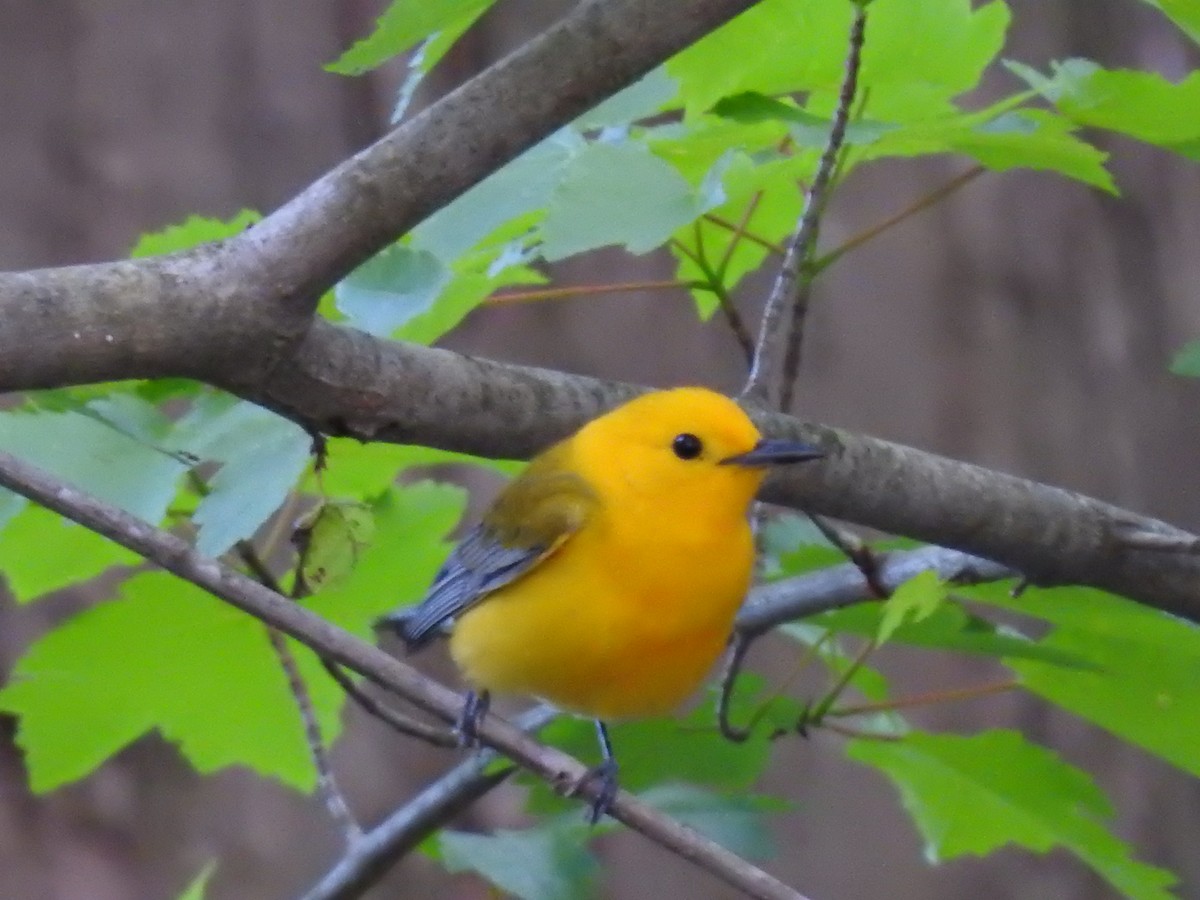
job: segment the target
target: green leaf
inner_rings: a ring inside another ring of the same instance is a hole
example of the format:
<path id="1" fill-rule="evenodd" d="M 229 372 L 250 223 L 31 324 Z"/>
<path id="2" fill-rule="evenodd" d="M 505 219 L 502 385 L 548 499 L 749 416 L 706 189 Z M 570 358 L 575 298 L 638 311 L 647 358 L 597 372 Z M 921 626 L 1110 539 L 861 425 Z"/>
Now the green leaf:
<path id="1" fill-rule="evenodd" d="M 764 813 L 787 811 L 789 804 L 776 798 L 757 795 L 723 795 L 689 785 L 677 784 L 662 784 L 642 792 L 640 800 L 703 834 L 740 856 L 749 859 L 766 859 L 775 855 L 776 849 L 771 833 L 764 819 Z"/>
<path id="2" fill-rule="evenodd" d="M 604 128 L 618 128 L 626 126 L 634 121 L 651 115 L 675 96 L 677 85 L 664 68 L 660 66 L 584 114 L 572 124 L 580 131 Z"/>
<path id="3" fill-rule="evenodd" d="M 794 141 L 801 147 L 823 148 L 827 144 L 832 123 L 830 117 L 813 114 L 793 104 L 780 101 L 755 92 L 744 92 L 718 101 L 712 110 L 714 114 L 740 123 L 757 123 L 767 121 L 785 122 L 791 126 L 789 131 Z M 900 126 L 878 121 L 857 119 L 847 125 L 843 145 L 869 144 L 877 140 L 884 134 Z"/>
<path id="4" fill-rule="evenodd" d="M 9 684 L 0 693 L 0 708 L 20 716 L 17 740 L 24 751 L 32 789 L 41 793 L 84 776 L 132 741 L 154 729 L 173 742 L 201 773 L 238 763 L 299 788 L 310 790 L 316 782 L 299 715 L 261 623 L 166 572 L 138 575 L 124 584 L 121 598 L 90 608 L 35 642 L 17 664 Z M 315 658 L 297 657 L 307 675 L 326 733 L 336 724 L 330 713 L 341 703 L 340 690 L 327 679 L 314 682 Z"/>
<path id="5" fill-rule="evenodd" d="M 1106 829 L 1101 821 L 1111 816 L 1110 804 L 1086 773 L 1067 764 L 1045 748 L 1029 743 L 1017 732 L 996 730 L 968 737 L 911 733 L 901 741 L 850 741 L 847 751 L 850 758 L 879 769 L 893 781 L 924 838 L 928 860 L 936 862 L 969 854 L 983 855 L 1011 843 L 1042 854 L 1058 846 L 1071 852 L 1127 896 L 1153 900 L 1173 896 L 1167 889 L 1177 880 L 1170 872 L 1133 860 L 1129 847 Z"/>
<path id="6" fill-rule="evenodd" d="M 1086 59 L 1071 59 L 1053 65 L 1053 73 L 1048 79 L 1029 67 L 1010 63 L 1008 67 L 1054 104 L 1066 117 L 1079 124 L 1116 131 L 1174 151 L 1200 161 L 1200 154 L 1195 146 L 1200 137 L 1200 72 L 1194 72 L 1178 83 L 1173 83 L 1153 72 L 1122 70 L 1109 71 Z"/>
<path id="7" fill-rule="evenodd" d="M 1200 44 L 1200 3 L 1195 0 L 1144 0 L 1159 9 L 1165 14 L 1196 43 Z"/>
<path id="8" fill-rule="evenodd" d="M 1173 374 L 1190 377 L 1200 377 L 1200 340 L 1187 343 L 1177 354 L 1170 365 L 1170 370 Z"/>
<path id="9" fill-rule="evenodd" d="M 130 253 L 132 258 L 160 255 L 191 248 L 201 244 L 236 236 L 262 219 L 261 214 L 252 210 L 244 209 L 228 221 L 191 215 L 181 224 L 170 226 L 160 231 L 142 235 Z"/>
<path id="10" fill-rule="evenodd" d="M 599 865 L 586 848 L 586 827 L 581 823 L 573 826 L 557 823 L 551 826 L 534 828 L 518 831 L 501 829 L 489 835 L 473 834 L 443 829 L 438 838 L 440 854 L 444 867 L 453 873 L 474 871 L 507 893 L 525 900 L 572 900 L 590 895 Z"/>
<path id="11" fill-rule="evenodd" d="M 395 339 L 429 345 L 456 326 L 470 312 L 501 287 L 518 284 L 544 283 L 547 279 L 535 270 L 519 265 L 508 265 L 495 272 L 491 271 L 494 267 L 489 266 L 486 272 L 467 272 L 456 276 L 447 284 L 427 311 L 418 314 L 394 332 Z"/>
<path id="12" fill-rule="evenodd" d="M 922 620 L 903 622 L 889 637 L 888 642 L 941 650 L 986 655 L 1001 658 L 1035 659 L 1059 666 L 1088 668 L 1092 665 L 1085 657 L 1034 641 L 1016 629 L 1008 626 L 999 626 L 969 612 L 952 600 L 943 604 Z M 810 622 L 837 632 L 854 634 L 870 638 L 879 633 L 884 615 L 884 603 L 862 603 L 813 618 Z"/>
<path id="13" fill-rule="evenodd" d="M 453 546 L 446 539 L 461 517 L 466 501 L 466 491 L 451 485 L 422 481 L 404 487 L 391 489 L 371 507 L 375 517 L 373 544 L 360 554 L 359 561 L 347 578 L 328 586 L 304 601 L 305 605 L 335 624 L 367 639 L 373 636 L 373 623 L 383 614 L 421 599 Z"/>
<path id="14" fill-rule="evenodd" d="M 494 0 L 392 0 L 369 36 L 358 41 L 333 62 L 326 65 L 325 70 L 345 75 L 357 75 L 376 68 L 426 38 L 440 32 L 448 32 L 459 35 L 476 19 L 491 6 Z"/>
<path id="15" fill-rule="evenodd" d="M 18 602 L 27 602 L 43 595 L 91 578 L 114 565 L 132 565 L 141 561 L 140 557 L 94 532 L 39 506 L 31 505 L 13 519 L 0 535 L 0 565 L 10 590 Z"/>
<path id="16" fill-rule="evenodd" d="M 429 310 L 449 278 L 449 273 L 432 253 L 397 244 L 385 249 L 359 267 L 335 286 L 336 305 L 352 326 L 377 336 L 387 336 L 416 316 Z"/>
<path id="17" fill-rule="evenodd" d="M 771 95 L 818 89 L 835 91 L 840 81 L 851 15 L 850 4 L 844 0 L 764 0 L 666 62 L 667 72 L 679 82 L 679 101 L 689 117 L 711 109 L 719 99 L 748 90 Z"/>
<path id="18" fill-rule="evenodd" d="M 374 536 L 374 522 L 369 507 L 360 502 L 328 501 L 320 504 L 306 516 L 302 526 L 306 548 L 303 558 L 302 578 L 310 593 L 342 584 L 350 574 Z"/>
<path id="19" fill-rule="evenodd" d="M 863 115 L 898 122 L 911 121 L 951 109 L 949 99 L 975 88 L 987 67 L 1001 51 L 1010 19 L 1008 7 L 1000 1 L 975 5 L 969 0 L 876 0 L 868 7 L 866 34 L 860 76 L 860 96 L 865 97 Z"/>
<path id="20" fill-rule="evenodd" d="M 1043 110 L 1019 109 L 994 114 L 987 112 L 917 122 L 881 135 L 877 141 L 860 149 L 860 161 L 892 156 L 909 157 L 941 153 L 958 153 L 971 157 L 986 167 L 999 171 L 1020 167 L 1041 171 L 1054 171 L 1111 193 L 1117 193 L 1112 178 L 1103 165 L 1108 155 L 1073 134 L 1074 124 L 1064 117 Z"/>
<path id="21" fill-rule="evenodd" d="M 329 496 L 373 500 L 394 483 L 399 474 L 409 468 L 465 464 L 479 467 L 506 477 L 512 477 L 524 467 L 523 461 L 496 460 L 416 445 L 405 445 L 376 442 L 365 443 L 345 438 L 332 438 L 327 441 L 326 467 L 319 477 L 311 476 L 306 489 L 320 489 Z"/>
<path id="22" fill-rule="evenodd" d="M 1196 753 L 1195 735 L 1200 733 L 1200 696 L 1194 688 L 1200 668 L 1200 627 L 1103 591 L 1080 588 L 1031 589 L 1014 601 L 1000 584 L 966 589 L 965 595 L 1053 622 L 1057 627 L 1041 641 L 1046 647 L 1085 658 L 1093 668 L 1065 669 L 1031 660 L 1009 661 L 1026 688 L 1196 776 L 1200 776 L 1200 754 Z"/>
<path id="23" fill-rule="evenodd" d="M 635 143 L 611 144 L 597 142 L 590 145 L 576 156 L 552 195 L 542 227 L 543 257 L 552 261 L 606 245 L 623 244 L 631 253 L 645 253 L 664 243 L 679 226 L 694 219 L 699 211 L 699 203 L 687 181 L 670 165 Z"/>
<path id="24" fill-rule="evenodd" d="M 208 882 L 216 870 L 216 862 L 212 861 L 206 864 L 186 889 L 184 893 L 180 895 L 179 900 L 204 900 L 206 895 Z"/>
<path id="25" fill-rule="evenodd" d="M 15 667 L 10 681 L 0 693 L 0 709 L 20 716 L 18 742 L 24 750 L 32 788 L 40 793 L 84 776 L 121 748 L 154 729 L 176 744 L 196 769 L 204 774 L 231 765 L 243 765 L 298 789 L 311 791 L 316 778 L 298 711 L 262 623 L 165 572 L 138 575 L 124 584 L 120 598 L 91 608 L 35 642 Z M 460 489 L 426 482 L 388 492 L 376 506 L 375 544 L 363 553 L 358 567 L 339 584 L 305 600 L 305 605 L 339 625 L 366 638 L 376 617 L 401 602 L 420 596 L 450 549 L 444 538 L 461 513 L 464 495 Z M 336 737 L 344 695 L 308 649 L 289 641 L 327 742 Z"/>
<path id="26" fill-rule="evenodd" d="M 525 229 L 533 227 L 571 162 L 589 145 L 578 132 L 565 127 L 539 143 L 418 225 L 412 232 L 412 248 L 426 250 L 448 265 L 507 223 L 525 216 L 533 216 L 524 222 Z"/>
<path id="27" fill-rule="evenodd" d="M 876 639 L 880 643 L 886 642 L 899 627 L 907 622 L 921 623 L 940 608 L 947 598 L 948 586 L 931 570 L 918 573 L 897 587 L 885 603 Z"/>
<path id="28" fill-rule="evenodd" d="M 215 557 L 226 551 L 238 540 L 250 537 L 283 502 L 309 463 L 312 443 L 310 436 L 295 423 L 254 404 L 214 392 L 181 420 L 173 440 L 187 452 L 222 464 L 193 514 L 193 520 L 199 528 L 196 546 L 201 553 Z"/>
<path id="29" fill-rule="evenodd" d="M 0 413 L 0 448 L 26 460 L 101 499 L 112 503 L 152 524 L 159 523 L 176 491 L 176 483 L 187 467 L 168 453 L 130 437 L 91 416 L 76 412 L 46 413 L 11 412 Z"/>

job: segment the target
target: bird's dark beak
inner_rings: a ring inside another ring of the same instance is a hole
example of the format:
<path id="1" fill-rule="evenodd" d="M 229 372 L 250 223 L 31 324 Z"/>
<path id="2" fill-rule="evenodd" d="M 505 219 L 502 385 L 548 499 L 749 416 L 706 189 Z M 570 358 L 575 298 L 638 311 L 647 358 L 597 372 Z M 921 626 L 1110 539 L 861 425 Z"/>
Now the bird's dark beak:
<path id="1" fill-rule="evenodd" d="M 719 461 L 721 465 L 735 465 L 747 467 L 767 467 L 823 458 L 826 455 L 824 451 L 812 445 L 796 441 L 777 439 L 761 439 L 747 452 L 725 458 Z"/>

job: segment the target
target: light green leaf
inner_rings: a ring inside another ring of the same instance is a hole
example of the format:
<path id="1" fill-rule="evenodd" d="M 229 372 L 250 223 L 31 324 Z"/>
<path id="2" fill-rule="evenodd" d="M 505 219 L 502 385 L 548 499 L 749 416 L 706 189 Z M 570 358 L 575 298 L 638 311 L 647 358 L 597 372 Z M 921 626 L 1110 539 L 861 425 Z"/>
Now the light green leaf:
<path id="1" fill-rule="evenodd" d="M 0 534 L 0 566 L 10 590 L 18 602 L 27 602 L 43 595 L 91 578 L 114 565 L 133 565 L 141 561 L 140 557 L 94 532 L 39 506 L 29 504 Z"/>
<path id="2" fill-rule="evenodd" d="M 349 576 L 325 588 L 305 600 L 304 604 L 335 624 L 367 639 L 372 638 L 374 622 L 383 614 L 413 603 L 422 598 L 452 547 L 446 538 L 461 517 L 466 501 L 466 491 L 451 485 L 422 481 L 402 488 L 393 488 L 371 507 L 375 517 L 372 544 L 360 556 Z"/>
<path id="3" fill-rule="evenodd" d="M 1144 0 L 1159 9 L 1165 14 L 1196 43 L 1200 45 L 1200 0 Z"/>
<path id="4" fill-rule="evenodd" d="M 631 122 L 651 115 L 675 96 L 677 85 L 664 68 L 660 66 L 598 105 L 575 121 L 572 126 L 580 131 L 627 126 Z"/>
<path id="5" fill-rule="evenodd" d="M 897 587 L 885 603 L 876 639 L 880 643 L 885 643 L 901 625 L 907 622 L 919 623 L 934 613 L 945 602 L 949 587 L 931 569 L 919 573 Z"/>
<path id="6" fill-rule="evenodd" d="M 398 124 L 404 117 L 418 88 L 426 76 L 466 31 L 488 7 L 484 6 L 477 10 L 473 10 L 426 38 L 408 61 L 406 76 L 397 92 L 397 98 L 390 120 L 393 125 Z"/>
<path id="7" fill-rule="evenodd" d="M 205 865 L 178 900 L 204 900 L 206 895 L 208 882 L 216 870 L 216 862 L 212 861 Z"/>
<path id="8" fill-rule="evenodd" d="M 187 467 L 164 451 L 141 443 L 91 416 L 76 412 L 46 413 L 0 412 L 0 449 L 18 456 L 99 498 L 112 503 L 152 524 L 159 524 L 176 490 L 176 483 Z"/>
<path id="9" fill-rule="evenodd" d="M 159 255 L 192 248 L 200 244 L 232 237 L 244 231 L 262 218 L 261 214 L 252 210 L 244 209 L 228 221 L 191 215 L 181 224 L 170 226 L 160 231 L 142 235 L 131 252 L 131 258 Z"/>
<path id="10" fill-rule="evenodd" d="M 299 715 L 261 623 L 166 572 L 139 575 L 124 584 L 121 598 L 90 608 L 35 642 L 18 662 L 9 684 L 0 693 L 0 708 L 20 717 L 17 741 L 23 749 L 32 789 L 42 793 L 84 776 L 129 743 L 154 729 L 175 743 L 198 771 L 207 772 L 238 763 L 307 791 L 316 783 Z M 296 659 L 308 677 L 327 735 L 337 723 L 332 714 L 341 703 L 340 690 L 328 679 L 314 680 L 316 660 L 309 656 Z"/>
<path id="11" fill-rule="evenodd" d="M 349 501 L 329 501 L 321 503 L 307 515 L 301 525 L 305 545 L 301 575 L 309 593 L 340 585 L 347 579 L 365 550 L 371 543 L 374 533 L 374 521 L 369 507 L 364 503 Z"/>
<path id="12" fill-rule="evenodd" d="M 690 785 L 663 783 L 639 794 L 642 801 L 703 834 L 740 856 L 749 859 L 768 859 L 776 854 L 775 844 L 764 817 L 765 813 L 786 811 L 790 806 L 777 798 L 744 794 L 722 795 Z"/>
<path id="13" fill-rule="evenodd" d="M 1124 894 L 1145 900 L 1167 900 L 1173 896 L 1167 889 L 1177 880 L 1170 872 L 1133 860 L 1129 847 L 1105 828 L 1101 821 L 1111 816 L 1111 806 L 1089 776 L 1012 731 L 995 730 L 968 737 L 912 733 L 900 741 L 851 740 L 846 751 L 851 758 L 880 770 L 894 782 L 923 836 L 929 861 L 936 862 L 970 854 L 983 855 L 1011 843 L 1042 854 L 1058 846 L 1070 851 Z"/>
<path id="14" fill-rule="evenodd" d="M 694 219 L 699 211 L 691 186 L 674 168 L 638 145 L 628 143 L 616 145 L 598 142 L 590 145 L 576 156 L 552 195 L 542 227 L 543 256 L 551 261 L 607 245 L 622 244 L 632 253 L 645 253 L 664 243 L 679 226 Z"/>
<path id="15" fill-rule="evenodd" d="M 333 62 L 326 65 L 326 70 L 345 75 L 358 75 L 377 67 L 426 38 L 443 31 L 460 34 L 477 18 L 491 6 L 494 0 L 392 0 L 369 36 L 358 41 Z"/>
<path id="16" fill-rule="evenodd" d="M 1181 349 L 1174 358 L 1170 366 L 1170 370 L 1173 374 L 1195 378 L 1200 376 L 1200 340 L 1190 342 Z"/>
<path id="17" fill-rule="evenodd" d="M 373 335 L 386 337 L 417 316 L 428 311 L 450 278 L 449 273 L 432 253 L 397 244 L 387 248 L 359 267 L 335 286 L 336 305 L 352 326 Z"/>
<path id="18" fill-rule="evenodd" d="M 823 148 L 828 142 L 832 123 L 830 117 L 813 114 L 793 104 L 783 102 L 756 92 L 744 92 L 718 101 L 712 110 L 714 114 L 740 123 L 754 123 L 773 121 L 789 123 L 792 139 L 801 147 Z M 843 145 L 869 144 L 877 140 L 884 134 L 901 126 L 884 122 L 856 119 L 847 125 Z"/>
<path id="19" fill-rule="evenodd" d="M 394 332 L 394 337 L 399 340 L 429 345 L 459 324 L 464 317 L 500 288 L 512 285 L 545 283 L 547 279 L 535 270 L 522 265 L 507 265 L 494 272 L 494 266 L 485 272 L 468 271 L 457 275 L 444 287 L 428 310 L 415 316 Z"/>
<path id="20" fill-rule="evenodd" d="M 1054 104 L 1066 117 L 1079 124 L 1116 131 L 1146 142 L 1174 150 L 1190 158 L 1200 160 L 1196 145 L 1200 137 L 1200 72 L 1193 72 L 1179 83 L 1172 83 L 1157 73 L 1127 70 L 1107 70 L 1088 60 L 1072 59 L 1054 64 L 1052 75 L 1047 78 L 1028 67 L 1010 63 L 1008 67 Z"/>
<path id="21" fill-rule="evenodd" d="M 518 831 L 501 829 L 489 835 L 443 830 L 438 838 L 441 859 L 448 872 L 476 872 L 507 893 L 525 900 L 572 900 L 590 895 L 592 882 L 600 866 L 586 848 L 586 829 L 582 824 L 572 825 L 558 824 Z"/>
<path id="22" fill-rule="evenodd" d="M 318 481 L 314 475 L 306 486 L 310 490 L 322 489 L 328 496 L 373 500 L 394 483 L 399 473 L 409 468 L 464 464 L 478 466 L 506 477 L 512 477 L 523 468 L 524 462 L 491 459 L 415 445 L 403 445 L 380 442 L 365 443 L 345 438 L 332 438 L 327 441 L 326 467 Z"/>
<path id="23" fill-rule="evenodd" d="M 850 3 L 838 0 L 764 0 L 666 62 L 667 72 L 679 82 L 679 101 L 689 117 L 708 111 L 723 97 L 749 90 L 771 95 L 823 89 L 834 93 L 840 81 L 851 15 Z"/>
<path id="24" fill-rule="evenodd" d="M 965 595 L 1054 623 L 1057 627 L 1040 642 L 1045 647 L 1085 658 L 1092 668 L 1064 668 L 1030 660 L 1009 660 L 1025 688 L 1195 775 L 1200 777 L 1200 755 L 1196 751 L 1195 735 L 1200 733 L 1200 697 L 1195 688 L 1200 666 L 1200 628 L 1156 610 L 1104 592 L 1083 588 L 1030 589 L 1015 600 L 1008 596 L 1004 585 L 983 585 L 963 590 Z"/>
<path id="25" fill-rule="evenodd" d="M 890 643 L 957 652 L 987 655 L 1002 658 L 1035 659 L 1059 666 L 1087 668 L 1093 666 L 1086 658 L 1033 640 L 1011 626 L 998 626 L 969 612 L 956 602 L 950 601 L 943 604 L 925 618 L 903 622 L 888 637 Z M 862 603 L 813 618 L 810 622 L 840 633 L 848 633 L 870 638 L 880 633 L 885 606 L 881 603 Z"/>
<path id="26" fill-rule="evenodd" d="M 575 129 L 564 128 L 542 141 L 428 218 L 413 230 L 411 246 L 417 250 L 426 250 L 448 265 L 510 221 L 529 216 L 524 224 L 526 229 L 532 228 L 541 217 L 541 210 L 549 203 L 552 194 L 570 163 L 588 145 Z"/>
<path id="27" fill-rule="evenodd" d="M 263 624 L 165 572 L 138 575 L 124 584 L 120 598 L 89 609 L 34 643 L 14 668 L 10 681 L 0 693 L 0 709 L 20 716 L 18 742 L 24 750 L 32 788 L 40 793 L 84 776 L 123 747 L 154 729 L 176 744 L 197 770 L 204 773 L 240 764 L 301 790 L 312 790 L 316 779 L 299 715 Z M 365 638 L 378 615 L 422 594 L 450 549 L 444 538 L 460 515 L 465 496 L 460 489 L 425 482 L 388 492 L 375 506 L 375 544 L 363 553 L 355 570 L 337 585 L 303 601 L 305 606 Z M 327 742 L 336 737 L 344 695 L 308 649 L 289 641 Z"/>
<path id="28" fill-rule="evenodd" d="M 307 466 L 311 452 L 312 438 L 296 424 L 254 404 L 214 392 L 204 403 L 198 403 L 180 422 L 174 440 L 190 454 L 222 464 L 193 514 L 193 520 L 199 527 L 196 546 L 201 553 L 215 557 L 226 551 L 238 540 L 250 537 L 283 502 Z"/>

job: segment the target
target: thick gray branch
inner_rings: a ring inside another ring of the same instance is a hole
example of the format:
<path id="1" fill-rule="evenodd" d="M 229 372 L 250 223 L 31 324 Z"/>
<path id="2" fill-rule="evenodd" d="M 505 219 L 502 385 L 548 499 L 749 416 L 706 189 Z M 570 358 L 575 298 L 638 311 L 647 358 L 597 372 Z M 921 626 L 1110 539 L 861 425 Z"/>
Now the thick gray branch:
<path id="1" fill-rule="evenodd" d="M 766 483 L 765 500 L 920 539 L 997 561 L 1039 584 L 1084 584 L 1108 590 L 1200 623 L 1200 556 L 1134 546 L 1125 537 L 1132 531 L 1188 541 L 1194 535 L 1085 496 L 914 449 L 769 412 L 753 412 L 766 434 L 815 442 L 828 450 L 829 459 L 797 468 Z M 245 396 L 318 429 L 373 440 L 412 442 L 495 457 L 524 458 L 643 388 L 529 367 L 512 366 L 442 350 L 377 340 L 344 328 L 318 322 L 297 350 L 275 373 Z"/>

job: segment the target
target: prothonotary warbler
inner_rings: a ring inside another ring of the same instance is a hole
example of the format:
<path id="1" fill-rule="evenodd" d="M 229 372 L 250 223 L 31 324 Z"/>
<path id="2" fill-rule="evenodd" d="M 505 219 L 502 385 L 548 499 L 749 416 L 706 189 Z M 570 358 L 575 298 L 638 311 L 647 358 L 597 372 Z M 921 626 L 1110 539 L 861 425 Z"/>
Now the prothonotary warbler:
<path id="1" fill-rule="evenodd" d="M 731 399 L 703 388 L 680 388 L 645 394 L 597 418 L 539 455 L 503 490 L 480 523 L 458 544 L 420 604 L 387 617 L 381 623 L 393 627 L 414 650 L 451 625 L 450 653 L 473 690 L 460 723 L 460 736 L 470 743 L 491 691 L 536 696 L 566 711 L 595 718 L 604 762 L 588 775 L 602 783 L 590 815 L 594 823 L 615 797 L 617 769 L 604 721 L 669 713 L 693 692 L 721 654 L 753 576 L 754 546 L 747 511 L 769 467 L 822 457 L 822 451 L 804 443 L 764 439 L 745 413 Z"/>

